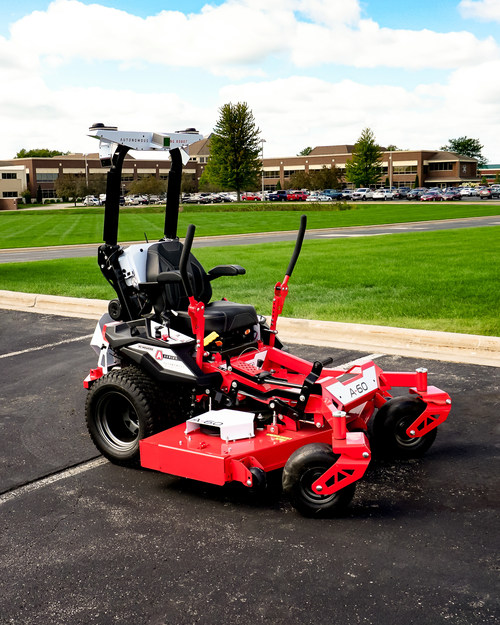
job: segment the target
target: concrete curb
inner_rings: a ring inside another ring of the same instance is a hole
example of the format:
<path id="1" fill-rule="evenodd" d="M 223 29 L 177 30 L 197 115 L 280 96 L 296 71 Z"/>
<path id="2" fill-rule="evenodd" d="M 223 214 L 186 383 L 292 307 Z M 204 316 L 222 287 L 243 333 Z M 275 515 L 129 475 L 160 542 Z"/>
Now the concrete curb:
<path id="1" fill-rule="evenodd" d="M 278 325 L 280 337 L 285 343 L 296 343 L 327 347 L 347 349 L 413 357 L 422 357 L 428 359 L 484 365 L 500 367 L 500 337 L 494 337 L 360 324 L 285 318 L 280 318 Z M 97 320 L 107 309 L 107 300 L 86 299 L 24 293 L 0 290 L 0 308 L 44 314 L 51 314 Z"/>

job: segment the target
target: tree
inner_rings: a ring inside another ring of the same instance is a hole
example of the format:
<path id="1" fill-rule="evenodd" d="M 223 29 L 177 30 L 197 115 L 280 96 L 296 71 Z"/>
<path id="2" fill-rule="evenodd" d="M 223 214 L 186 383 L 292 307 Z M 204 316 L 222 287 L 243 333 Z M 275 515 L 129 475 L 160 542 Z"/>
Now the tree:
<path id="1" fill-rule="evenodd" d="M 289 188 L 314 190 L 323 189 L 340 188 L 340 175 L 338 169 L 334 167 L 328 167 L 324 166 L 319 170 L 311 170 L 306 175 L 305 171 L 296 171 L 290 178 Z"/>
<path id="2" fill-rule="evenodd" d="M 80 193 L 81 196 L 92 195 L 97 196 L 106 192 L 107 180 L 107 174 L 92 174 L 88 182 L 82 189 Z"/>
<path id="3" fill-rule="evenodd" d="M 500 184 L 500 173 L 497 173 L 495 176 L 494 183 L 496 184 Z"/>
<path id="4" fill-rule="evenodd" d="M 309 155 L 312 151 L 312 147 L 309 146 L 305 148 L 298 153 L 297 156 L 305 156 Z"/>
<path id="5" fill-rule="evenodd" d="M 150 176 L 133 181 L 130 185 L 130 193 L 140 195 L 146 195 L 148 198 L 148 202 L 151 195 L 158 195 L 166 191 L 167 184 L 165 180 L 158 179 L 154 174 Z"/>
<path id="6" fill-rule="evenodd" d="M 375 141 L 374 134 L 369 128 L 365 128 L 362 132 L 353 149 L 352 158 L 347 160 L 345 173 L 346 179 L 357 187 L 366 187 L 379 184 L 382 175 L 381 166 L 382 149 Z"/>
<path id="7" fill-rule="evenodd" d="M 335 166 L 329 167 L 324 166 L 319 170 L 314 170 L 310 172 L 311 182 L 310 188 L 314 190 L 321 189 L 337 189 L 341 187 L 340 176 L 339 170 Z"/>
<path id="8" fill-rule="evenodd" d="M 67 200 L 72 199 L 76 207 L 77 197 L 86 195 L 86 186 L 85 179 L 79 176 L 70 174 L 64 174 L 57 179 L 55 183 L 55 188 L 57 196 Z"/>
<path id="9" fill-rule="evenodd" d="M 297 189 L 311 189 L 311 176 L 304 171 L 297 171 L 291 175 L 290 180 L 290 188 Z"/>
<path id="10" fill-rule="evenodd" d="M 50 150 L 45 148 L 41 149 L 35 149 L 27 150 L 23 148 L 16 154 L 15 158 L 20 158 L 43 157 L 50 158 L 50 157 L 68 154 L 71 152 L 63 152 L 55 150 Z"/>
<path id="11" fill-rule="evenodd" d="M 31 204 L 31 197 L 32 199 L 31 191 L 28 189 L 27 189 L 21 193 L 21 197 L 23 197 L 25 203 L 27 204 Z"/>
<path id="12" fill-rule="evenodd" d="M 479 167 L 486 165 L 487 160 L 482 153 L 483 146 L 478 139 L 475 139 L 465 136 L 454 139 L 450 139 L 446 145 L 439 148 L 444 151 L 454 152 L 455 153 L 472 158 L 477 158 Z"/>
<path id="13" fill-rule="evenodd" d="M 262 165 L 259 140 L 260 130 L 256 127 L 253 115 L 247 103 L 225 104 L 219 109 L 219 118 L 210 139 L 210 156 L 206 167 L 204 171 L 205 177 L 209 182 L 224 189 L 235 190 L 239 201 L 242 189 L 258 189 Z"/>
<path id="14" fill-rule="evenodd" d="M 198 191 L 198 183 L 194 174 L 182 173 L 181 184 L 181 193 L 193 193 Z"/>

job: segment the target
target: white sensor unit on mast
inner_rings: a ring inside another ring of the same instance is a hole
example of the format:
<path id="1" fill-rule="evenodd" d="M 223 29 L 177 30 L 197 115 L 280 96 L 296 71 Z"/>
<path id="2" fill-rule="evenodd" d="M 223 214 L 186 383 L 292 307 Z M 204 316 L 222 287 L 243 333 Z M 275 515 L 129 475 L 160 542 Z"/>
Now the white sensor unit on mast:
<path id="1" fill-rule="evenodd" d="M 111 159 L 117 145 L 122 145 L 131 149 L 145 151 L 165 151 L 180 147 L 183 163 L 186 164 L 189 159 L 186 149 L 191 144 L 203 138 L 195 129 L 188 129 L 181 131 L 170 133 L 145 132 L 127 131 L 119 131 L 117 127 L 107 126 L 103 124 L 95 124 L 88 129 L 92 134 L 88 135 L 99 140 L 99 152 L 101 163 L 105 166 L 111 165 Z"/>

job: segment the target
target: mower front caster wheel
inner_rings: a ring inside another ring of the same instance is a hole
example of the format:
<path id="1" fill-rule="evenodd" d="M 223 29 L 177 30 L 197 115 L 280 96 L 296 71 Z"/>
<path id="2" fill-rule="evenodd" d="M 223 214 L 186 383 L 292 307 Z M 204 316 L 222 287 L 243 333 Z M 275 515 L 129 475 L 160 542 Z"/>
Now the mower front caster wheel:
<path id="1" fill-rule="evenodd" d="M 334 464 L 338 458 L 327 444 L 319 443 L 312 443 L 304 446 L 295 451 L 288 460 L 283 470 L 283 490 L 299 513 L 307 517 L 326 518 L 338 515 L 345 510 L 353 498 L 356 484 L 352 484 L 330 495 L 322 495 L 312 490 L 312 484 Z"/>
<path id="2" fill-rule="evenodd" d="M 159 412 L 156 396 L 158 392 L 154 383 L 135 367 L 127 367 L 122 369 L 113 370 L 94 383 L 88 393 L 86 405 L 86 422 L 91 438 L 101 454 L 116 464 L 135 466 L 139 465 L 139 441 L 161 430 L 158 416 Z"/>
<path id="3" fill-rule="evenodd" d="M 434 442 L 437 434 L 437 427 L 422 436 L 414 438 L 407 435 L 405 430 L 422 414 L 426 407 L 426 403 L 418 397 L 409 395 L 408 396 L 396 397 L 389 400 L 378 410 L 370 427 L 371 439 L 375 453 L 388 458 L 411 459 L 418 458 L 427 452 Z"/>

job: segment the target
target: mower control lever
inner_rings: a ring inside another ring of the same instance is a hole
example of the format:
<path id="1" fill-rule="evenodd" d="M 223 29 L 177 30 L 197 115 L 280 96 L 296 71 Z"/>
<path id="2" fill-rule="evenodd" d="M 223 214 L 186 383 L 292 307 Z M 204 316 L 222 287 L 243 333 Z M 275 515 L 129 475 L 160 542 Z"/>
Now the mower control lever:
<path id="1" fill-rule="evenodd" d="M 307 215 L 301 215 L 301 218 L 299 230 L 293 254 L 289 264 L 286 272 L 286 276 L 291 277 L 296 263 L 300 253 L 306 229 L 307 221 Z"/>
<path id="2" fill-rule="evenodd" d="M 192 297 L 194 294 L 192 286 L 187 269 L 188 261 L 194 237 L 195 229 L 195 225 L 191 224 L 188 226 L 179 264 L 179 270 L 186 293 L 188 297 Z"/>

